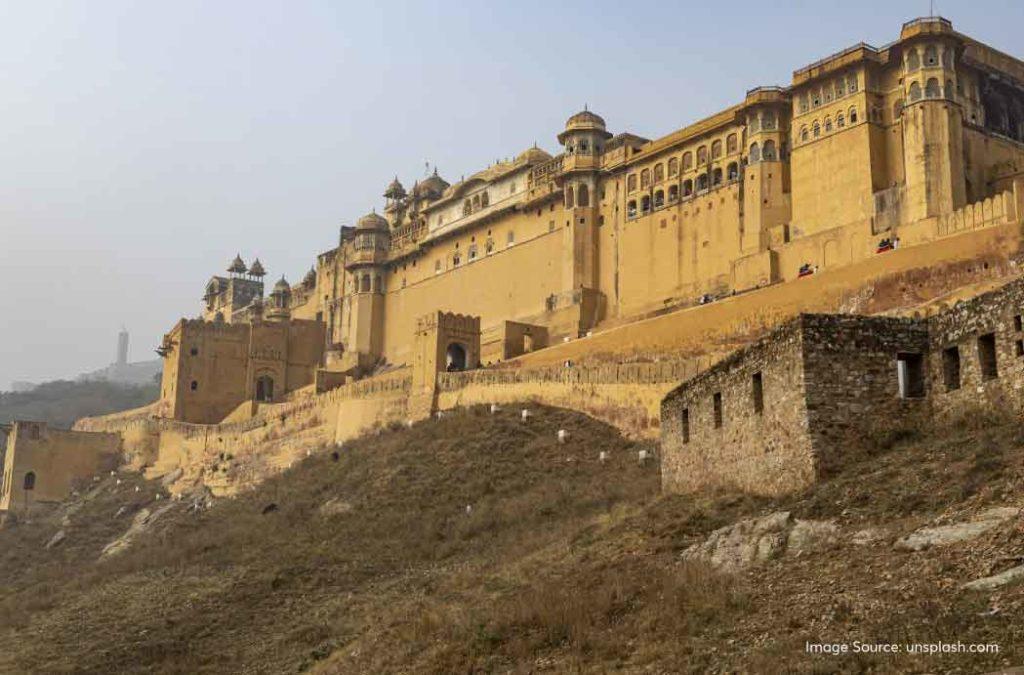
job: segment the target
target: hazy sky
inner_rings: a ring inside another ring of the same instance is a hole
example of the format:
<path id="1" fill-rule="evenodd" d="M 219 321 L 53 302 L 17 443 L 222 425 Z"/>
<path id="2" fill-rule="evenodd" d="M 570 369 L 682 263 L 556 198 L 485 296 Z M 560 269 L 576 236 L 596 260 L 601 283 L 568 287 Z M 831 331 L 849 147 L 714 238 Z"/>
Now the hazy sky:
<path id="1" fill-rule="evenodd" d="M 339 226 L 382 204 L 381 192 L 396 172 L 407 187 L 433 162 L 450 182 L 536 143 L 554 153 L 563 120 L 586 104 L 605 117 L 612 132 L 627 130 L 652 139 L 741 100 L 748 87 L 789 83 L 793 70 L 861 40 L 880 45 L 897 38 L 901 22 L 928 12 L 928 0 L 835 2 L 607 2 L 425 3 L 185 0 L 170 2 L 6 0 L 0 12 L 0 390 L 13 380 L 66 378 L 113 361 L 119 326 L 131 330 L 133 361 L 151 358 L 160 337 L 180 317 L 197 315 L 205 281 L 240 252 L 247 261 L 257 254 L 275 278 L 300 279 L 317 253 L 333 246 Z M 1020 0 L 938 1 L 935 8 L 959 29 L 1020 58 L 1024 5 Z"/>

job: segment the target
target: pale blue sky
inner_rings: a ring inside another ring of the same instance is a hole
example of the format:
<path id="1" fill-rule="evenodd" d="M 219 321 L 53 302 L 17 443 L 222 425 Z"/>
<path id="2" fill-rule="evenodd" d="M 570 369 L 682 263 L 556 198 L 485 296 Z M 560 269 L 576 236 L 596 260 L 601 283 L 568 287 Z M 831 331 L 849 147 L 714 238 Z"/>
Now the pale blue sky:
<path id="1" fill-rule="evenodd" d="M 121 323 L 132 332 L 132 359 L 149 359 L 160 337 L 179 317 L 196 315 L 206 277 L 223 269 L 236 252 L 264 260 L 271 276 L 299 280 L 317 253 L 334 245 L 339 227 L 382 203 L 380 193 L 396 172 L 408 187 L 430 161 L 451 181 L 536 143 L 553 152 L 564 119 L 587 103 L 617 132 L 625 130 L 654 138 L 739 101 L 748 87 L 789 83 L 792 70 L 861 40 L 880 45 L 897 38 L 901 22 L 928 13 L 928 2 L 688 2 L 640 4 L 621 2 L 431 3 L 177 0 L 170 2 L 7 0 L 0 7 L 0 158 L 0 390 L 16 379 L 41 380 L 69 376 L 110 363 Z M 1024 4 L 1018 0 L 945 1 L 935 5 L 958 29 L 1020 58 Z"/>

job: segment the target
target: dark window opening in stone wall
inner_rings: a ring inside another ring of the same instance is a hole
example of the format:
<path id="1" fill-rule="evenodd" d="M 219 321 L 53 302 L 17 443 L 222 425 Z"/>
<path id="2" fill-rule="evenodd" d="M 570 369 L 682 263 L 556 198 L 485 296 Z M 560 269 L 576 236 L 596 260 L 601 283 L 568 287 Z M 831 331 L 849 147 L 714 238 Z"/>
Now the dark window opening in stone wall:
<path id="1" fill-rule="evenodd" d="M 995 336 L 992 332 L 978 337 L 978 354 L 982 380 L 990 380 L 998 377 L 998 372 L 995 340 Z"/>
<path id="2" fill-rule="evenodd" d="M 713 403 L 714 425 L 715 428 L 721 428 L 723 425 L 722 400 L 722 396 L 720 392 L 716 392 L 713 396 Z"/>
<path id="3" fill-rule="evenodd" d="M 198 382 L 196 381 L 191 381 L 190 386 L 191 391 L 196 391 L 198 388 Z"/>
<path id="4" fill-rule="evenodd" d="M 960 355 L 958 346 L 952 346 L 943 350 L 943 365 L 944 381 L 947 391 L 952 391 L 960 388 L 961 384 L 960 365 Z"/>
<path id="5" fill-rule="evenodd" d="M 681 419 L 682 433 L 683 443 L 689 443 L 690 439 L 690 423 L 689 410 L 688 409 L 683 409 Z"/>
<path id="6" fill-rule="evenodd" d="M 923 364 L 923 358 L 921 354 L 915 353 L 898 353 L 897 358 L 897 370 L 900 398 L 919 398 L 925 395 Z"/>
<path id="7" fill-rule="evenodd" d="M 1024 328 L 1024 320 L 1021 315 L 1015 315 L 1014 318 L 1014 331 L 1021 332 Z"/>
<path id="8" fill-rule="evenodd" d="M 1016 356 L 1021 357 L 1019 356 L 1024 356 L 1024 340 L 1017 340 L 1015 344 L 1015 348 Z"/>
<path id="9" fill-rule="evenodd" d="M 763 397 L 763 382 L 761 373 L 758 372 L 752 375 L 752 394 L 753 406 L 755 413 L 762 414 L 764 406 Z"/>

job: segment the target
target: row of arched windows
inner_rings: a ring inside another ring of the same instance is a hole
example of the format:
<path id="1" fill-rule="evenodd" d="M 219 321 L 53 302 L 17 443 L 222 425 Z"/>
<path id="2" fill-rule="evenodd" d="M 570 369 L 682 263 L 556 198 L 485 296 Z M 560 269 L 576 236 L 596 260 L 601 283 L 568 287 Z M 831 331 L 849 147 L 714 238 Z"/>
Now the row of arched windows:
<path id="1" fill-rule="evenodd" d="M 729 133 L 724 142 L 719 139 L 712 142 L 710 146 L 704 145 L 699 146 L 696 151 L 696 166 L 700 167 L 723 156 L 723 148 L 726 155 L 734 154 L 738 149 L 738 135 Z M 682 172 L 691 171 L 694 167 L 694 152 L 686 151 L 679 157 L 670 158 L 667 163 L 667 178 L 675 178 Z M 646 189 L 666 179 L 666 164 L 658 163 L 651 169 L 643 169 L 639 174 L 639 189 Z M 635 192 L 638 188 L 638 175 L 634 173 L 627 176 L 627 192 Z"/>
<path id="2" fill-rule="evenodd" d="M 662 189 L 657 189 L 650 195 L 645 195 L 638 200 L 632 198 L 627 204 L 627 218 L 634 218 L 640 215 L 645 215 L 653 210 L 682 199 L 686 199 L 721 185 L 724 180 L 731 182 L 739 179 L 739 166 L 737 162 L 730 162 L 723 173 L 722 167 L 715 167 L 710 173 L 706 172 L 699 175 L 694 179 L 687 179 L 678 184 L 668 186 L 666 202 L 666 192 Z"/>
<path id="3" fill-rule="evenodd" d="M 935 77 L 927 79 L 922 95 L 922 88 L 919 82 L 915 81 L 910 84 L 909 91 L 909 99 L 911 103 L 925 98 L 931 99 L 942 98 L 953 100 L 955 97 L 955 87 L 952 80 L 947 80 L 944 87 L 939 84 L 939 80 Z"/>
<path id="4" fill-rule="evenodd" d="M 769 139 L 764 142 L 763 146 L 755 142 L 750 145 L 748 156 L 750 164 L 761 161 L 775 161 L 779 159 L 779 154 L 774 140 Z"/>
<path id="5" fill-rule="evenodd" d="M 842 129 L 847 125 L 847 121 L 852 125 L 858 122 L 858 115 L 856 107 L 851 107 L 845 114 L 841 111 L 835 114 L 835 124 L 831 116 L 826 116 L 823 123 L 817 119 L 812 122 L 810 126 L 802 126 L 799 133 L 800 142 L 807 142 L 813 138 L 818 138 L 824 133 L 830 133 L 836 129 Z"/>
<path id="6" fill-rule="evenodd" d="M 565 208 L 584 207 L 590 206 L 589 193 L 589 188 L 587 184 L 580 184 L 574 188 L 571 184 L 566 186 L 564 192 Z"/>
<path id="7" fill-rule="evenodd" d="M 463 216 L 467 216 L 476 211 L 489 205 L 489 196 L 487 191 L 484 191 L 475 195 L 471 198 L 465 198 L 463 205 Z"/>
<path id="8" fill-rule="evenodd" d="M 851 73 L 844 78 L 840 77 L 832 83 L 826 84 L 802 95 L 799 100 L 799 113 L 805 113 L 810 109 L 829 104 L 849 94 L 855 93 L 858 89 L 857 77 L 855 73 Z"/>
<path id="9" fill-rule="evenodd" d="M 755 114 L 748 117 L 748 128 L 751 133 L 756 133 L 761 130 L 770 131 L 775 130 L 778 124 L 775 112 L 771 110 L 765 110 L 759 115 Z"/>
<path id="10" fill-rule="evenodd" d="M 371 274 L 365 273 L 359 277 L 358 288 L 358 292 L 365 293 L 371 292 L 382 293 L 384 289 L 382 276 L 378 274 L 372 277 L 372 287 L 371 284 Z"/>
<path id="11" fill-rule="evenodd" d="M 910 48 L 907 52 L 904 58 L 905 66 L 907 71 L 912 72 L 917 70 L 922 67 L 940 67 L 940 53 L 936 45 L 927 45 L 922 53 L 918 48 Z M 953 51 L 949 48 L 944 48 L 941 52 L 941 63 L 942 67 L 953 68 Z"/>

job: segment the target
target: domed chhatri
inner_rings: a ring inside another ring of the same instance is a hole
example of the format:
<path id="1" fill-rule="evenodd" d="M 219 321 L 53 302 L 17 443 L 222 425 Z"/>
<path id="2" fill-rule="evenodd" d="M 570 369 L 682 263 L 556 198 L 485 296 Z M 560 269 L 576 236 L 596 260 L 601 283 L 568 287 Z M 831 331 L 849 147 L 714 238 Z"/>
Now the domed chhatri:
<path id="1" fill-rule="evenodd" d="M 436 198 L 442 195 L 444 191 L 448 188 L 450 184 L 438 175 L 436 166 L 433 173 L 423 181 L 417 184 L 414 191 L 417 196 L 422 196 L 430 198 Z"/>
<path id="2" fill-rule="evenodd" d="M 290 294 L 290 286 L 286 280 L 284 276 L 282 276 L 281 279 L 276 282 L 273 288 L 272 295 L 281 294 Z"/>
<path id="3" fill-rule="evenodd" d="M 388 221 L 374 211 L 358 219 L 356 226 L 356 230 L 364 230 L 387 231 L 388 227 Z"/>
<path id="4" fill-rule="evenodd" d="M 571 133 L 581 131 L 589 131 L 594 132 L 606 139 L 612 136 L 606 129 L 606 124 L 603 118 L 585 107 L 584 110 L 577 113 L 569 117 L 566 123 L 564 131 L 557 136 L 560 143 L 564 143 L 565 140 Z"/>
<path id="5" fill-rule="evenodd" d="M 316 278 L 317 278 L 315 269 L 311 267 L 303 279 L 303 285 L 308 288 L 313 288 L 316 284 Z"/>
<path id="6" fill-rule="evenodd" d="M 249 268 L 249 274 L 254 277 L 262 277 L 266 275 L 266 271 L 258 258 L 257 257 Z"/>
<path id="7" fill-rule="evenodd" d="M 551 155 L 535 145 L 516 156 L 516 163 L 540 163 L 552 159 Z"/>
<path id="8" fill-rule="evenodd" d="M 386 189 L 383 196 L 386 198 L 395 200 L 404 198 L 406 196 L 406 192 L 403 186 L 396 176 Z"/>
<path id="9" fill-rule="evenodd" d="M 236 256 L 227 269 L 228 273 L 239 274 L 244 274 L 247 272 L 247 268 L 239 253 Z"/>

